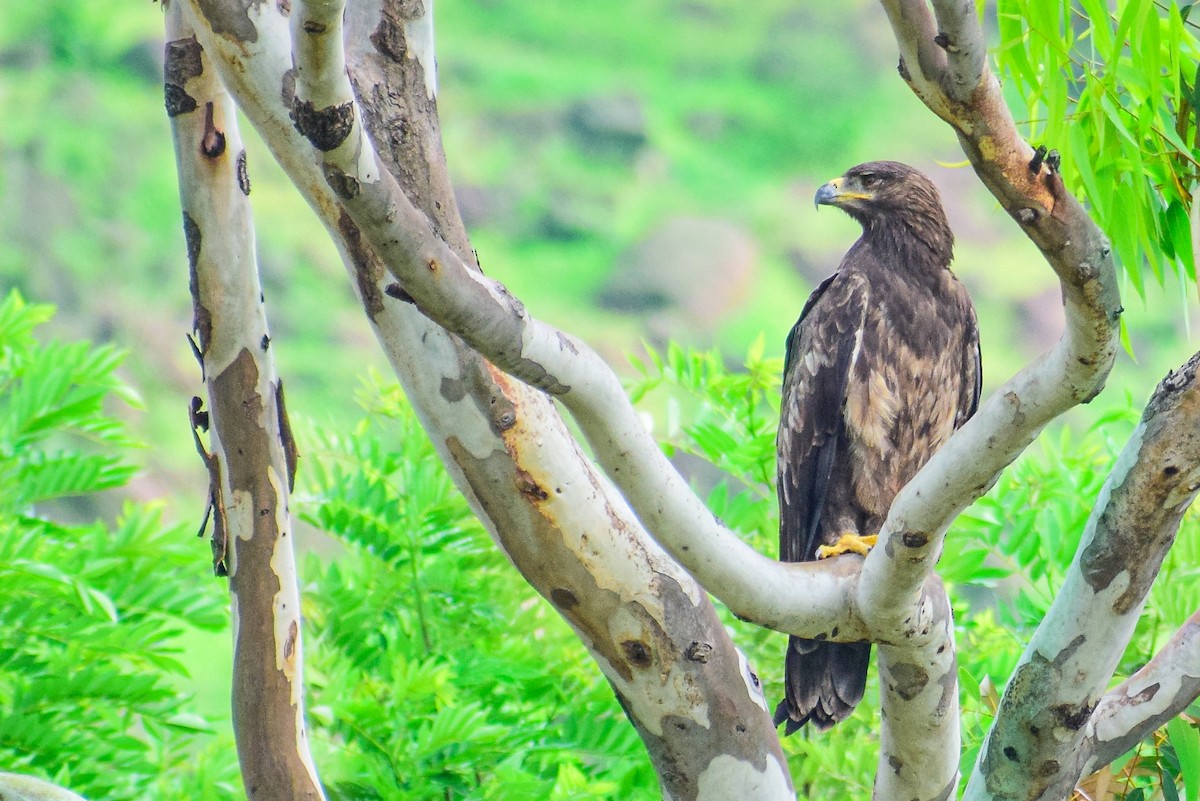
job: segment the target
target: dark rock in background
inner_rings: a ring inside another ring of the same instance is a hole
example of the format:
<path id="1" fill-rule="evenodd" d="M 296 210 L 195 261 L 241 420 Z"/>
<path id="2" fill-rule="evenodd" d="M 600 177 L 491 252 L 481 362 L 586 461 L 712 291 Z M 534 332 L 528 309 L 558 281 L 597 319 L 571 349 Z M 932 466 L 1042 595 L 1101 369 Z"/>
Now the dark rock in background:
<path id="1" fill-rule="evenodd" d="M 642 101 L 635 96 L 629 95 L 585 98 L 570 106 L 566 116 L 566 128 L 573 139 L 583 151 L 597 155 L 630 158 L 647 142 L 646 119 Z"/>
<path id="2" fill-rule="evenodd" d="M 666 314 L 688 328 L 710 332 L 724 315 L 736 308 L 746 295 L 758 267 L 758 245 L 744 230 L 724 219 L 680 216 L 667 219 L 640 242 L 621 256 L 608 283 L 600 293 L 599 302 L 608 309 L 650 317 Z"/>

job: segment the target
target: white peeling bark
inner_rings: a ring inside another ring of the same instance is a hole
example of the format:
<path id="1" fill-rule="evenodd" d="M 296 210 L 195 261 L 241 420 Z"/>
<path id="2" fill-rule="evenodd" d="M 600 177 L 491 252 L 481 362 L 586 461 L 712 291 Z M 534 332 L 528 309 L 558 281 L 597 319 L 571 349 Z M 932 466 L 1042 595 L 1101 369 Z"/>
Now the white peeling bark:
<path id="1" fill-rule="evenodd" d="M 282 386 L 275 373 L 257 268 L 245 152 L 238 133 L 234 107 L 177 3 L 166 4 L 165 92 L 175 145 L 194 306 L 197 347 L 211 408 L 206 414 L 198 401 L 191 407 L 197 447 L 209 470 L 215 570 L 230 577 L 234 641 L 233 718 L 244 784 L 252 799 L 324 799 L 310 755 L 304 722 L 299 593 L 291 544 L 288 499 L 295 466 L 295 453 L 283 405 Z M 210 430 L 210 448 L 205 450 L 198 431 Z"/>
<path id="2" fill-rule="evenodd" d="M 1078 775 L 1086 776 L 1126 753 L 1135 745 L 1185 710 L 1200 694 L 1200 611 L 1188 619 L 1147 665 L 1103 696 L 1089 719 L 1084 739 L 1078 752 Z"/>

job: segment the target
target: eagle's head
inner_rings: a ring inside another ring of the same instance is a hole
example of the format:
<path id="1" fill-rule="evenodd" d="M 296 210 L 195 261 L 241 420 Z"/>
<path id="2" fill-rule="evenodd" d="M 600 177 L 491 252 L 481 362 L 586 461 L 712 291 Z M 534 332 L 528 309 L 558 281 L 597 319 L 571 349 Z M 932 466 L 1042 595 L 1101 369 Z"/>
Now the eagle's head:
<path id="1" fill-rule="evenodd" d="M 890 161 L 874 161 L 852 167 L 844 175 L 825 184 L 816 192 L 815 205 L 830 205 L 840 208 L 861 224 L 866 237 L 884 239 L 891 245 L 903 247 L 909 245 L 930 251 L 934 261 L 943 266 L 948 265 L 952 254 L 954 240 L 936 187 L 926 176 L 909 165 Z"/>

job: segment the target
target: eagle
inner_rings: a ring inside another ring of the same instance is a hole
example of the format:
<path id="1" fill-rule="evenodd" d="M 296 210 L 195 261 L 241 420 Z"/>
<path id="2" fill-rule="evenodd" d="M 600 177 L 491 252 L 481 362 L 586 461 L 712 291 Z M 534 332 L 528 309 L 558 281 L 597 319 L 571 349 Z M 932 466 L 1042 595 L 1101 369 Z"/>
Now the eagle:
<path id="1" fill-rule="evenodd" d="M 862 235 L 846 253 L 837 271 L 819 284 L 806 303 L 787 340 L 777 447 L 777 479 L 780 513 L 780 560 L 793 563 L 853 552 L 865 555 L 874 542 L 896 494 L 977 408 L 982 381 L 977 319 L 967 290 L 950 269 L 954 240 L 936 186 L 919 171 L 899 162 L 879 161 L 857 165 L 817 190 L 815 204 L 838 207 L 862 225 Z M 869 642 L 838 643 L 791 636 L 785 657 L 785 698 L 776 709 L 775 720 L 789 735 L 810 721 L 820 730 L 846 718 L 863 696 L 871 647 Z"/>

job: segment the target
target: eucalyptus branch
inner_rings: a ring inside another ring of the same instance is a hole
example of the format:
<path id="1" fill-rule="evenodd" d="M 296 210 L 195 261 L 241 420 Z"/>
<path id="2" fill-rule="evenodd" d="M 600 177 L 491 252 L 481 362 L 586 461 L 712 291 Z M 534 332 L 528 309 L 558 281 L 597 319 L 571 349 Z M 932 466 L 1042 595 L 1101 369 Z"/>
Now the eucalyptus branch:
<path id="1" fill-rule="evenodd" d="M 254 232 L 248 197 L 250 186 L 235 110 L 178 3 L 166 8 L 165 89 L 175 146 L 200 359 L 211 408 L 206 414 L 194 400 L 192 417 L 197 447 L 209 471 L 215 569 L 230 578 L 234 639 L 233 717 L 242 776 L 248 795 L 258 799 L 324 799 L 308 747 L 304 720 L 300 607 L 288 506 L 296 456 L 271 352 L 256 260 Z M 202 445 L 199 430 L 209 430 L 211 453 Z"/>

